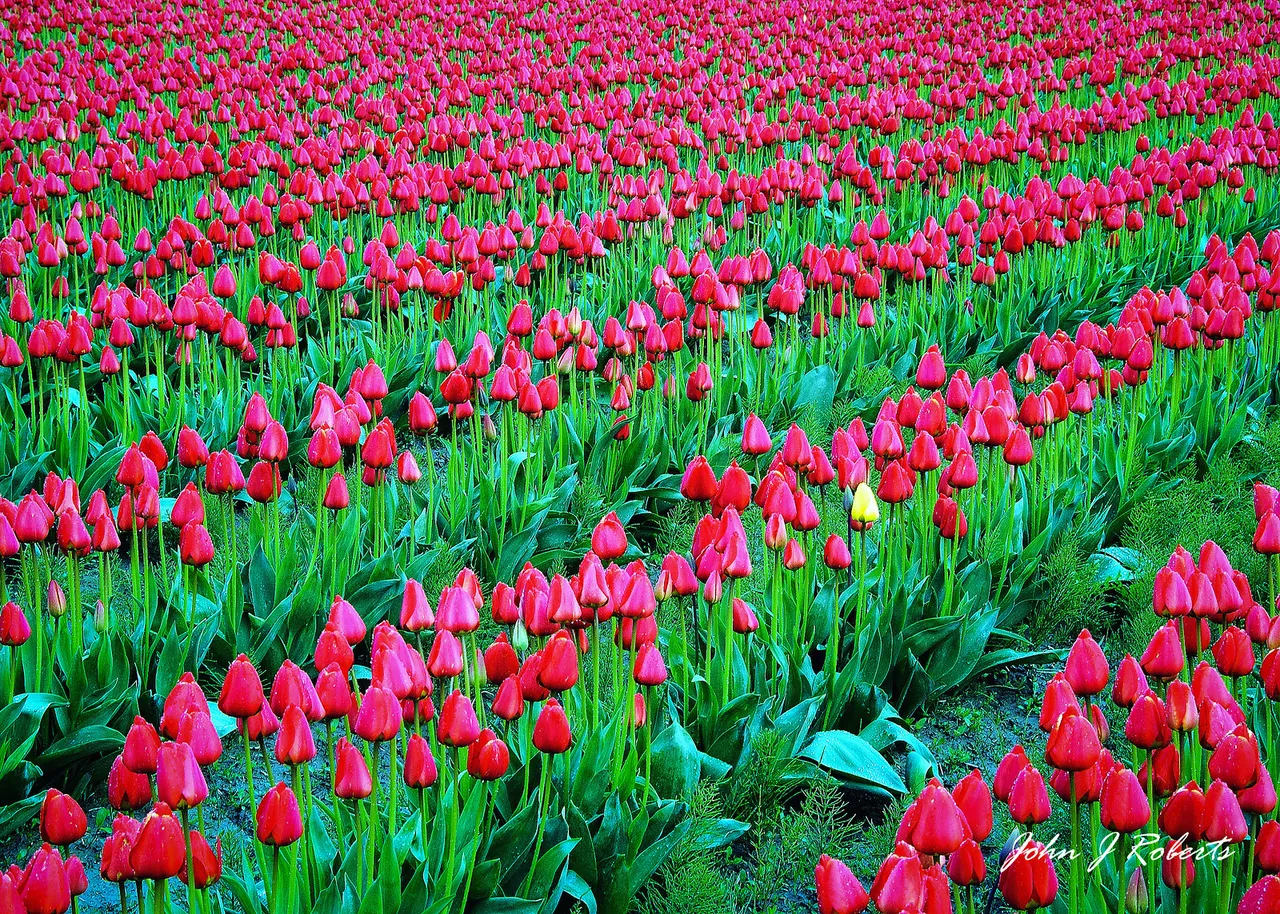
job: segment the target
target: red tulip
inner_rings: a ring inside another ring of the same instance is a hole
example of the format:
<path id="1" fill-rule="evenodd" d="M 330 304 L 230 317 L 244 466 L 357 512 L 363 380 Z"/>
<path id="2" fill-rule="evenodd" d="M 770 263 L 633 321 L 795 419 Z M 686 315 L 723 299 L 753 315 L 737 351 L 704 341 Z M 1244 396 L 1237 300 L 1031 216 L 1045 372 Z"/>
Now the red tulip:
<path id="1" fill-rule="evenodd" d="M 152 774 L 156 772 L 158 764 L 158 753 L 160 746 L 160 737 L 153 726 L 140 716 L 136 716 L 126 737 L 121 757 L 124 764 L 129 770 L 142 774 Z"/>
<path id="2" fill-rule="evenodd" d="M 403 775 L 406 785 L 413 789 L 425 789 L 430 787 L 436 782 L 438 774 L 436 764 L 426 739 L 414 732 L 409 738 L 406 745 L 405 760 Z"/>
<path id="3" fill-rule="evenodd" d="M 111 807 L 118 810 L 134 810 L 143 808 L 150 804 L 152 796 L 151 782 L 147 775 L 134 772 L 126 767 L 121 757 L 117 757 L 112 764 L 108 777 L 108 802 Z"/>
<path id="4" fill-rule="evenodd" d="M 1080 633 L 1069 653 L 1064 671 L 1065 675 L 1075 695 L 1091 697 L 1099 694 L 1105 689 L 1109 679 L 1109 670 L 1106 658 L 1097 642 L 1093 639 L 1088 629 L 1084 629 Z"/>
<path id="5" fill-rule="evenodd" d="M 1009 796 L 1009 809 L 1011 818 L 1016 822 L 1023 825 L 1034 825 L 1048 820 L 1050 813 L 1050 804 L 1047 789 L 1042 775 L 1032 766 L 1028 765 L 1018 775 L 1014 781 Z"/>
<path id="6" fill-rule="evenodd" d="M 129 865 L 135 877 L 141 879 L 163 880 L 176 876 L 181 872 L 185 858 L 185 839 L 181 825 L 168 806 L 161 802 L 145 817 L 136 837 L 131 843 L 129 854 Z"/>
<path id="7" fill-rule="evenodd" d="M 1280 879 L 1274 875 L 1269 875 L 1262 878 L 1246 891 L 1237 909 L 1237 914 L 1269 914 L 1280 909 Z"/>
<path id="8" fill-rule="evenodd" d="M 560 703 L 554 699 L 548 699 L 540 712 L 533 731 L 533 744 L 539 751 L 549 754 L 559 754 L 567 751 L 572 743 L 572 736 L 567 717 Z"/>
<path id="9" fill-rule="evenodd" d="M 505 774 L 509 766 L 509 751 L 505 743 L 494 734 L 492 730 L 483 729 L 474 742 L 468 747 L 466 764 L 468 773 L 477 780 L 492 781 L 499 779 Z"/>
<path id="10" fill-rule="evenodd" d="M 264 700 L 264 694 L 261 679 L 256 669 L 245 654 L 241 654 L 231 663 L 223 683 L 218 702 L 219 710 L 231 717 L 243 719 L 252 716 L 260 711 Z"/>
<path id="11" fill-rule="evenodd" d="M 480 728 L 476 714 L 470 698 L 459 690 L 455 689 L 446 699 L 441 710 L 438 728 L 439 741 L 449 747 L 460 748 L 470 745 L 480 734 Z"/>
<path id="12" fill-rule="evenodd" d="M 256 834 L 259 841 L 264 844 L 276 847 L 291 845 L 301 837 L 303 832 L 303 825 L 297 799 L 290 788 L 283 783 L 278 783 L 262 797 L 256 815 Z"/>
<path id="13" fill-rule="evenodd" d="M 209 792 L 204 776 L 188 744 L 177 742 L 165 742 L 160 747 L 158 757 L 158 769 L 156 778 L 157 796 L 161 802 L 174 809 L 187 809 L 199 806 L 207 797 Z"/>
<path id="14" fill-rule="evenodd" d="M 1016 910 L 1032 910 L 1049 907 L 1057 896 L 1058 882 L 1052 859 L 1044 845 L 1038 842 L 1028 841 L 1014 851 L 1013 855 L 1002 864 L 998 883 L 1001 894 L 1010 907 Z"/>
<path id="15" fill-rule="evenodd" d="M 102 851 L 99 871 L 102 878 L 108 881 L 118 883 L 134 879 L 135 875 L 130 862 L 132 847 L 140 832 L 140 823 L 126 815 L 117 815 L 113 822 L 111 835 L 106 839 Z"/>
<path id="16" fill-rule="evenodd" d="M 815 878 L 820 914 L 859 914 L 866 909 L 870 901 L 869 895 L 849 869 L 842 861 L 823 854 L 815 870 Z"/>
<path id="17" fill-rule="evenodd" d="M 32 857 L 23 873 L 21 881 L 21 900 L 27 914 L 63 914 L 71 907 L 71 893 L 66 868 L 60 854 L 46 842 Z"/>
<path id="18" fill-rule="evenodd" d="M 991 793 L 983 780 L 980 772 L 975 769 L 959 781 L 952 791 L 952 796 L 965 819 L 974 840 L 978 842 L 985 841 L 993 830 L 993 807 Z"/>
<path id="19" fill-rule="evenodd" d="M 1109 774 L 1103 784 L 1100 801 L 1101 822 L 1109 831 L 1130 834 L 1146 826 L 1150 819 L 1151 811 L 1145 792 L 1137 776 L 1128 768 L 1118 767 Z"/>
<path id="20" fill-rule="evenodd" d="M 388 741 L 398 733 L 402 725 L 402 716 L 397 697 L 391 690 L 374 684 L 363 695 L 351 729 L 364 740 L 374 743 Z"/>
<path id="21" fill-rule="evenodd" d="M 1069 772 L 1079 772 L 1091 768 L 1099 759 L 1101 748 L 1099 737 L 1092 724 L 1078 708 L 1068 707 L 1058 719 L 1049 735 L 1046 748 L 1045 759 L 1052 767 Z"/>
<path id="22" fill-rule="evenodd" d="M 923 899 L 923 869 L 917 851 L 906 844 L 899 842 L 892 853 L 883 861 L 870 890 L 870 895 L 878 910 L 886 914 L 902 914 L 917 909 Z"/>
<path id="23" fill-rule="evenodd" d="M 32 629 L 22 610 L 16 603 L 8 602 L 0 610 L 0 645 L 11 647 L 18 647 L 26 643 L 32 633 Z"/>
<path id="24" fill-rule="evenodd" d="M 923 854 L 931 856 L 944 856 L 953 852 L 972 834 L 968 824 L 956 802 L 935 777 L 925 788 L 916 802 L 918 818 L 905 840 Z"/>
<path id="25" fill-rule="evenodd" d="M 294 766 L 304 764 L 312 760 L 317 753 L 309 722 L 302 710 L 296 706 L 289 706 L 285 711 L 281 719 L 281 727 L 277 735 L 275 747 L 275 756 L 277 761 L 286 766 Z"/>
<path id="26" fill-rule="evenodd" d="M 624 554 L 627 548 L 627 537 L 622 524 L 615 512 L 609 512 L 597 525 L 593 531 L 591 539 L 592 551 L 602 560 L 607 562 L 620 557 Z"/>
<path id="27" fill-rule="evenodd" d="M 1021 745 L 1015 745 L 1005 756 L 999 764 L 992 785 L 992 791 L 995 797 L 1002 802 L 1007 803 L 1012 793 L 1013 785 L 1023 770 L 1031 766 L 1030 761 Z"/>
<path id="28" fill-rule="evenodd" d="M 65 847 L 83 837 L 87 829 L 87 819 L 83 810 L 74 798 L 51 787 L 46 793 L 40 808 L 40 831 L 42 840 L 54 845 Z"/>
<path id="29" fill-rule="evenodd" d="M 345 737 L 340 737 L 335 746 L 334 752 L 335 794 L 342 799 L 364 799 L 370 796 L 372 789 L 372 779 L 368 766 L 362 753 Z"/>

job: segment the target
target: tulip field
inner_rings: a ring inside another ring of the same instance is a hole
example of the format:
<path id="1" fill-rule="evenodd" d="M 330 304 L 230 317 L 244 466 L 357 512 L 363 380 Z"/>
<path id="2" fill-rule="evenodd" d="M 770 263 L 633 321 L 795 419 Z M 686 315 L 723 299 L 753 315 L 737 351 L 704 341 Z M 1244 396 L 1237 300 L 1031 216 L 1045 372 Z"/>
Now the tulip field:
<path id="1" fill-rule="evenodd" d="M 1280 123 L 1280 2 L 1153 0 L 870 2 L 866 0 L 605 0 L 572 9 L 537 0 L 0 1 L 0 914 L 799 914 L 1197 914 L 1280 914 Z"/>

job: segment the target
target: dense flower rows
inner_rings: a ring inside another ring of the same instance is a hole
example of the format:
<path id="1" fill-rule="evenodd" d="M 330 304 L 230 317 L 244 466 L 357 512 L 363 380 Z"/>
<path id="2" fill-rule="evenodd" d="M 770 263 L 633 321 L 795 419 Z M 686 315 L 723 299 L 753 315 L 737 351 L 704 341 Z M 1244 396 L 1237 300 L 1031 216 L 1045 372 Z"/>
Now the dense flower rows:
<path id="1" fill-rule="evenodd" d="M 41 846 L 0 877 L 0 914 L 61 914 L 72 907 L 268 911 L 626 910 L 688 833 L 687 803 L 699 781 L 731 776 L 762 729 L 785 733 L 794 758 L 875 796 L 916 796 L 869 891 L 837 858 L 817 862 L 817 902 L 824 914 L 977 911 L 987 885 L 1015 909 L 1274 911 L 1280 903 L 1271 704 L 1280 694 L 1275 576 L 1280 534 L 1275 490 L 1258 486 L 1256 540 L 1269 580 L 1250 582 L 1215 544 L 1176 554 L 1156 578 L 1154 610 L 1167 620 L 1142 657 L 1113 664 L 1086 630 L 1044 695 L 1047 777 L 1022 748 L 947 788 L 935 762 L 919 785 L 890 763 L 902 748 L 929 755 L 899 717 L 1005 666 L 1045 659 L 1014 635 L 1036 593 L 1039 560 L 1072 516 L 1123 517 L 1168 460 L 1227 452 L 1280 393 L 1280 143 L 1276 5 L 1077 2 L 1065 5 L 614 2 L 578 10 L 525 1 L 296 4 L 0 1 L 0 786 L 9 800 L 0 831 L 39 819 Z M 1052 854 L 1050 790 L 1069 808 L 1071 858 Z M 995 802 L 1026 832 L 995 855 Z M 244 794 L 210 788 L 231 769 Z"/>

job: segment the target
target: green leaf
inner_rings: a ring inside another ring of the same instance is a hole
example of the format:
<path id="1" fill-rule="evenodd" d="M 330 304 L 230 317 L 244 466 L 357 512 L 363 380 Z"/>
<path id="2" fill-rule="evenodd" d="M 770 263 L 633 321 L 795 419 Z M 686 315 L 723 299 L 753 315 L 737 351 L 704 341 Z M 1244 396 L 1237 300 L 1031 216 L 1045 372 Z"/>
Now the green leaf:
<path id="1" fill-rule="evenodd" d="M 820 365 L 806 373 L 799 383 L 795 406 L 797 411 L 807 406 L 815 406 L 829 410 L 833 405 L 836 387 L 834 374 L 830 366 Z"/>
<path id="2" fill-rule="evenodd" d="M 853 784 L 876 788 L 900 795 L 906 793 L 906 786 L 897 773 L 869 743 L 860 737 L 846 731 L 831 730 L 818 733 L 808 742 L 800 755 L 842 776 Z"/>
<path id="3" fill-rule="evenodd" d="M 687 819 L 665 837 L 649 846 L 637 856 L 629 869 L 630 888 L 633 896 L 637 895 L 645 884 L 668 857 L 677 844 L 682 840 L 689 827 Z"/>
<path id="4" fill-rule="evenodd" d="M 474 908 L 475 914 L 537 914 L 542 904 L 542 900 L 532 900 L 514 897 L 493 897 L 486 899 Z"/>
<path id="5" fill-rule="evenodd" d="M 652 746 L 652 773 L 655 787 L 661 797 L 687 798 L 692 796 L 698 784 L 701 768 L 701 762 L 698 749 L 692 738 L 681 725 L 673 720 L 655 739 Z"/>
<path id="6" fill-rule="evenodd" d="M 1138 577 L 1147 563 L 1147 558 L 1141 551 L 1128 547 L 1112 546 L 1103 549 L 1090 557 L 1088 563 L 1096 581 L 1103 584 L 1127 583 Z"/>
<path id="7" fill-rule="evenodd" d="M 159 659 L 156 676 L 156 694 L 162 697 L 167 696 L 184 672 L 186 657 L 186 633 L 173 630 L 164 640 Z"/>
<path id="8" fill-rule="evenodd" d="M 265 616 L 276 607 L 275 591 L 276 585 L 276 574 L 260 545 L 254 552 L 249 564 L 249 592 L 250 600 L 257 615 Z"/>
<path id="9" fill-rule="evenodd" d="M 728 818 L 718 819 L 714 828 L 701 829 L 691 837 L 690 844 L 695 849 L 709 851 L 729 846 L 750 830 L 750 823 Z"/>
<path id="10" fill-rule="evenodd" d="M 45 767 L 64 765 L 82 758 L 110 754 L 116 752 L 123 746 L 125 736 L 118 731 L 106 726 L 96 725 L 82 728 L 68 736 L 54 742 L 39 758 L 39 764 Z"/>
<path id="11" fill-rule="evenodd" d="M 488 857 L 501 861 L 504 872 L 510 868 L 524 851 L 531 846 L 535 839 L 537 826 L 537 807 L 532 803 L 527 803 L 516 815 L 506 821 L 493 834 L 490 843 Z"/>

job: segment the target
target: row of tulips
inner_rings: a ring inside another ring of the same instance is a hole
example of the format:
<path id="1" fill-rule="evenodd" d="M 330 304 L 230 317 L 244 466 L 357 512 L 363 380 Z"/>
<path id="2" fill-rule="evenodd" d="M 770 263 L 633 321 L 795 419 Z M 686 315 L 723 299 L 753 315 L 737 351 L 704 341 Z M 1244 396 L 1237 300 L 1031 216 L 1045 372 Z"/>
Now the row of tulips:
<path id="1" fill-rule="evenodd" d="M 626 429 L 638 388 L 675 393 L 682 384 L 691 400 L 709 397 L 716 413 L 730 404 L 720 377 L 725 356 L 711 342 L 727 335 L 745 350 L 728 361 L 760 360 L 778 335 L 794 350 L 797 338 L 815 338 L 813 365 L 846 347 L 858 360 L 891 357 L 915 333 L 941 339 L 954 356 L 961 354 L 980 324 L 1000 326 L 1010 339 L 1026 324 L 1005 304 L 978 293 L 1004 274 L 1019 283 L 1021 259 L 1037 261 L 1027 272 L 1044 277 L 1063 247 L 1089 239 L 1080 226 L 1105 226 L 1107 206 L 1127 207 L 1153 178 L 1178 183 L 1176 161 L 1162 161 L 1156 149 L 1149 162 L 1139 154 L 1126 180 L 1106 185 L 1065 178 L 1054 188 L 1034 177 L 1023 196 L 1001 194 L 988 184 L 976 198 L 966 195 L 942 220 L 929 216 L 907 244 L 892 244 L 886 211 L 856 224 L 845 243 L 805 241 L 778 272 L 760 246 L 713 261 L 705 248 L 687 259 L 680 244 L 653 253 L 663 263 L 629 289 L 625 314 L 547 295 L 550 316 L 566 311 L 566 319 L 538 325 L 531 358 L 505 363 L 516 375 L 482 397 L 475 384 L 489 373 L 484 362 L 457 365 L 452 346 L 469 337 L 487 349 L 492 317 L 480 302 L 472 302 L 453 316 L 439 304 L 458 294 L 448 283 L 438 290 L 422 276 L 445 276 L 388 220 L 362 256 L 375 303 L 400 285 L 425 297 L 417 304 L 399 300 L 385 321 L 403 334 L 391 345 L 374 334 L 373 345 L 384 351 L 404 347 L 414 357 L 388 362 L 394 369 L 426 357 L 448 375 L 439 392 L 453 419 L 481 417 L 505 401 L 532 419 L 558 407 L 562 393 L 543 379 L 585 373 L 593 396 L 598 372 L 608 384 L 610 405 Z M 284 393 L 301 387 L 312 369 L 330 384 L 367 328 L 354 293 L 342 293 L 349 272 L 343 249 L 333 244 L 322 260 L 314 240 L 301 247 L 297 267 L 264 250 L 252 275 L 237 278 L 229 265 L 207 257 L 182 264 L 173 281 L 100 282 L 86 306 L 57 299 L 35 308 L 24 276 L 27 268 L 59 269 L 40 252 L 68 246 L 49 222 L 11 244 L 10 298 L 0 363 L 8 371 L 11 406 L 29 426 L 34 447 L 48 445 L 79 473 L 92 456 L 88 430 L 95 425 L 120 428 L 126 442 L 145 416 L 154 416 L 166 433 L 215 409 L 220 390 L 239 388 L 246 363 L 251 381 L 292 426 L 298 418 Z M 515 251 L 544 261 L 543 248 L 571 251 L 572 220 L 544 209 L 537 218 L 543 242 L 514 210 L 503 225 Z M 921 281 L 905 288 L 888 285 L 918 257 L 946 277 L 952 246 L 961 265 L 974 264 L 975 280 Z M 1232 142 L 1253 150 L 1275 145 L 1269 114 L 1258 127 L 1246 113 Z M 534 334 L 530 308 L 507 297 L 506 333 L 514 343 Z M 431 246 L 443 267 L 454 266 L 461 229 L 455 220 Z M 753 406 L 777 390 L 762 369 L 742 399 Z M 1213 204 L 1214 219 L 1246 212 L 1230 194 Z M 300 272 L 316 278 L 311 298 L 299 294 L 301 280 L 280 282 Z M 1225 161 L 1257 158 L 1232 146 L 1218 154 Z M 1090 244 L 1105 266 L 1117 244 Z M 122 229 L 108 213 L 102 230 L 114 240 Z M 190 224 L 175 236 L 179 248 L 200 229 Z M 801 375 L 811 364 L 807 356 L 789 367 Z M 877 307 L 889 313 L 888 329 L 877 325 Z M 149 251 L 150 236 L 134 243 L 139 255 Z M 391 272 L 375 280 L 380 257 Z M 342 245 L 354 254 L 357 241 L 348 235 Z M 1194 161 L 1194 142 L 1181 153 Z M 71 392 L 79 394 L 73 423 Z M 1215 227 L 1202 212 L 1201 227 Z M 258 360 L 259 346 L 272 357 Z"/>
<path id="2" fill-rule="evenodd" d="M 1280 233 L 1272 232 L 1260 246 L 1248 235 L 1232 251 L 1215 236 L 1185 290 L 1138 292 L 1113 324 L 1082 323 L 1074 336 L 1040 334 L 1017 359 L 1013 379 L 1004 368 L 973 381 L 963 368 L 949 374 L 938 347 L 926 350 L 904 395 L 883 400 L 869 433 L 861 418 L 836 432 L 828 451 L 811 447 L 795 425 L 767 468 L 760 463 L 774 445 L 761 420 L 753 415 L 744 424 L 741 453 L 757 472 L 744 493 L 763 507 L 765 482 L 780 463 L 822 492 L 832 482 L 848 493 L 878 472 L 877 496 L 892 509 L 911 501 L 921 525 L 927 516 L 955 542 L 969 528 L 962 495 L 977 486 L 991 519 L 1005 505 L 1026 498 L 1026 539 L 1047 520 L 1048 498 L 1064 480 L 1083 475 L 1086 505 L 1104 471 L 1098 466 L 1098 436 L 1119 441 L 1124 469 L 1133 470 L 1139 443 L 1173 435 L 1190 419 L 1206 449 L 1213 442 L 1215 413 L 1232 413 L 1270 391 L 1269 377 L 1280 360 L 1280 335 L 1273 325 L 1272 265 L 1280 250 Z M 40 546 L 56 535 L 57 550 L 67 557 L 73 605 L 80 606 L 79 560 L 122 548 L 121 532 L 157 529 L 164 586 L 169 568 L 159 501 L 184 479 L 165 520 L 177 531 L 177 564 L 200 570 L 214 560 L 214 544 L 205 526 L 205 498 L 220 499 L 232 570 L 224 592 L 232 626 L 240 597 L 234 507 L 244 497 L 261 506 L 261 530 L 280 532 L 284 473 L 298 462 L 310 466 L 315 544 L 310 560 L 325 588 L 340 590 L 364 547 L 377 554 L 404 531 L 412 552 L 422 529 L 426 546 L 466 515 L 464 494 L 487 463 L 502 466 L 497 545 L 502 546 L 510 515 L 516 532 L 531 509 L 507 471 L 517 453 L 533 452 L 535 469 L 523 473 L 525 487 L 544 477 L 553 485 L 568 455 L 541 435 L 538 419 L 562 394 L 554 374 L 532 382 L 529 355 L 520 342 L 534 331 L 531 310 L 523 303 L 514 309 L 500 358 L 482 332 L 461 365 L 446 340 L 436 350 L 435 367 L 453 419 L 445 477 L 422 473 L 413 450 L 397 441 L 397 424 L 418 439 L 441 431 L 437 409 L 422 391 L 413 394 L 398 421 L 383 412 L 389 389 L 383 369 L 374 360 L 352 371 L 344 397 L 322 382 L 314 393 L 305 448 L 276 418 L 263 395 L 250 395 L 231 450 L 211 451 L 198 431 L 185 425 L 176 435 L 177 474 L 161 478 L 171 458 L 158 434 L 149 431 L 123 452 L 114 478 L 125 493 L 113 512 L 102 489 L 94 491 L 82 515 L 77 482 L 51 474 L 16 505 L 6 501 L 0 514 L 0 554 L 37 566 L 51 558 Z M 595 336 L 589 321 L 552 310 L 539 323 L 533 352 L 545 341 L 549 354 Z M 626 437 L 632 390 L 639 397 L 654 378 L 641 367 L 638 388 L 616 355 L 615 409 L 622 414 L 613 434 Z M 715 491 L 716 481 L 691 477 L 697 460 L 686 469 L 683 495 L 745 510 L 749 500 Z M 653 322 L 643 306 L 633 306 L 629 326 L 605 325 L 619 351 L 628 351 Z M 147 604 L 149 536 L 131 536 L 135 598 Z M 355 488 L 358 550 L 353 555 L 336 536 L 353 501 L 346 474 L 358 470 L 363 485 Z M 690 377 L 687 396 L 698 407 L 711 383 L 704 362 Z M 458 440 L 458 419 L 485 427 L 464 455 Z M 937 484 L 938 500 L 932 505 L 911 497 L 920 482 Z M 1004 510 L 1006 554 L 1015 554 L 1013 512 Z M 804 503 L 799 533 L 818 527 L 817 512 Z M 679 411 L 655 405 L 656 420 L 674 429 Z M 516 402 L 520 416 L 479 410 Z M 111 580 L 104 565 L 99 582 L 108 608 Z M 795 505 L 765 511 L 791 523 Z M 42 576 L 24 575 L 30 604 Z M 570 410 L 579 395 L 570 377 Z M 646 415 L 642 399 L 635 400 L 635 415 Z M 1046 452 L 1035 462 L 1033 441 Z"/>

